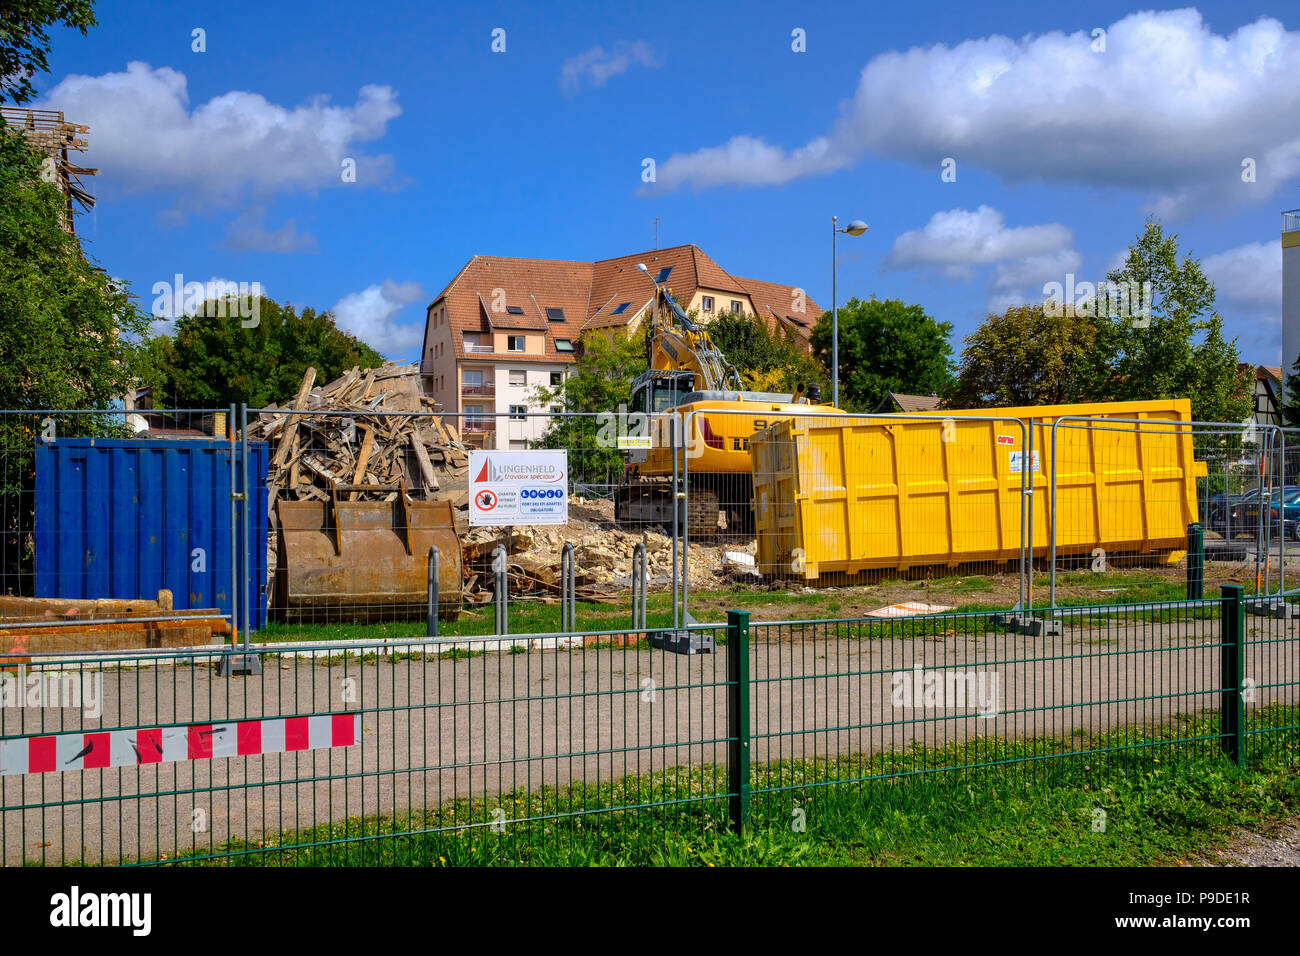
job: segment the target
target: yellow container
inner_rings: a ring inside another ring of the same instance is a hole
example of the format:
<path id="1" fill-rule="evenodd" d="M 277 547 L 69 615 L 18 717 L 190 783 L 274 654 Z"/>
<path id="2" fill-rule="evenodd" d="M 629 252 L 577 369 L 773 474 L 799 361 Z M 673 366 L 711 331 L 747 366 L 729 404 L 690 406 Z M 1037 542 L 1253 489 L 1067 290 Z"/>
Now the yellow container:
<path id="1" fill-rule="evenodd" d="M 1051 484 L 1053 424 L 1059 417 L 1079 415 L 1152 422 L 1061 426 L 1056 430 L 1057 555 L 1121 556 L 1159 554 L 1176 561 L 1186 547 L 1187 525 L 1198 520 L 1196 478 L 1206 475 L 1205 463 L 1194 461 L 1192 431 L 1168 424 L 1191 421 L 1189 400 L 1174 400 L 942 412 L 947 419 L 850 416 L 841 421 L 802 415 L 778 422 L 750 439 L 759 567 L 765 574 L 814 580 L 829 573 L 852 575 L 873 570 L 1020 560 L 1023 490 L 1032 489 L 1034 556 L 1049 555 L 1052 531 Z M 1034 455 L 1026 456 L 1026 438 L 1031 428 Z"/>

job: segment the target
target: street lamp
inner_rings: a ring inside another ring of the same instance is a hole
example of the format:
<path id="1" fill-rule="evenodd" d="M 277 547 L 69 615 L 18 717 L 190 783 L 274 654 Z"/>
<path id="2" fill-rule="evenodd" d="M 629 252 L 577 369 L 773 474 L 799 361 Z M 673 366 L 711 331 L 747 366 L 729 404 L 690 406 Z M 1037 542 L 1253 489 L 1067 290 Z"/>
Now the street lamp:
<path id="1" fill-rule="evenodd" d="M 853 220 L 843 229 L 837 228 L 837 217 L 832 215 L 832 250 L 833 315 L 832 338 L 832 407 L 839 408 L 838 389 L 838 323 L 837 300 L 837 234 L 841 232 L 851 236 L 860 236 L 870 227 L 862 220 Z"/>

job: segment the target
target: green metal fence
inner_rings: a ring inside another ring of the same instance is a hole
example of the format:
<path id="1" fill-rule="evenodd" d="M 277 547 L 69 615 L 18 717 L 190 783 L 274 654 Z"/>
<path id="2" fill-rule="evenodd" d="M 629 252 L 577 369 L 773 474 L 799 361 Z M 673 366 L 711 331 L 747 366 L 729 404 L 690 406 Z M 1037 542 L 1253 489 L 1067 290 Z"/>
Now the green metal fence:
<path id="1" fill-rule="evenodd" d="M 174 651 L 0 661 L 0 852 L 6 865 L 129 862 L 205 865 L 467 864 L 636 859 L 669 837 L 762 829 L 827 787 L 870 788 L 936 774 L 1046 773 L 1080 760 L 1101 778 L 1137 756 L 1184 754 L 1245 763 L 1256 745 L 1295 747 L 1300 638 L 1292 618 L 1251 614 L 1239 588 L 1226 588 L 1218 599 L 1064 609 L 1037 634 L 1014 633 L 993 613 L 956 613 L 909 618 L 751 623 L 744 612 L 731 612 L 727 624 L 692 628 L 695 643 L 713 644 L 713 653 L 671 654 L 655 631 L 319 644 L 261 650 L 261 675 L 218 677 L 214 652 Z M 9 703 L 20 679 L 26 694 L 39 685 L 42 706 Z"/>

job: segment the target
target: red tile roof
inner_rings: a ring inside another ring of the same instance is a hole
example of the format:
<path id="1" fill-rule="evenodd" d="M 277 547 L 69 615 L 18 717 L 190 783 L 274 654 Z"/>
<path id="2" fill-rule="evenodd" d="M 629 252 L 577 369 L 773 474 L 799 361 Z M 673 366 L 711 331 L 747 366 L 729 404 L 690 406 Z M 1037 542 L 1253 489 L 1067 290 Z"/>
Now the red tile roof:
<path id="1" fill-rule="evenodd" d="M 732 276 L 695 245 L 685 245 L 592 262 L 473 256 L 431 303 L 428 311 L 445 301 L 456 357 L 490 360 L 502 358 L 498 353 L 465 353 L 462 333 L 502 331 L 545 332 L 544 355 L 509 354 L 510 361 L 572 362 L 572 353 L 555 351 L 555 338 L 577 340 L 585 330 L 627 325 L 653 298 L 653 285 L 635 266 L 643 262 L 653 278 L 665 265 L 673 268 L 665 282 L 672 294 L 685 304 L 702 288 L 748 296 L 769 327 L 790 328 L 806 339 L 822 310 L 809 297 L 804 314 L 793 309 L 794 287 Z M 550 321 L 546 309 L 563 308 L 563 321 Z M 497 306 L 521 306 L 523 315 L 512 315 Z M 621 314 L 612 313 L 622 302 L 630 303 Z M 807 322 L 801 327 L 793 319 Z"/>

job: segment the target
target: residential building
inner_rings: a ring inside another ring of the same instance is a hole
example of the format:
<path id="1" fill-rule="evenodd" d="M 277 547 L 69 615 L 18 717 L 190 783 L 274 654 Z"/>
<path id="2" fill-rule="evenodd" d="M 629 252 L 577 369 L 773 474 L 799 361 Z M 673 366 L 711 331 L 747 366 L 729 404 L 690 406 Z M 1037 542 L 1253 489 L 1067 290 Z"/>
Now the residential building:
<path id="1" fill-rule="evenodd" d="M 877 410 L 884 413 L 923 413 L 937 410 L 942 406 L 943 398 L 936 396 L 923 396 L 890 392 Z"/>
<path id="2" fill-rule="evenodd" d="M 1251 370 L 1253 374 L 1253 402 L 1251 416 L 1242 424 L 1258 426 L 1282 425 L 1281 405 L 1282 370 L 1276 367 L 1264 366 L 1254 366 L 1244 363 L 1238 366 L 1239 371 Z"/>
<path id="3" fill-rule="evenodd" d="M 621 329 L 637 334 L 654 300 L 654 286 L 636 267 L 644 262 L 651 276 L 664 283 L 687 311 L 696 310 L 705 325 L 726 312 L 754 316 L 773 329 L 789 330 L 806 349 L 812 327 L 824 311 L 798 287 L 732 276 L 695 245 L 684 245 L 593 262 L 473 256 L 428 306 L 421 362 L 421 387 L 446 413 L 458 416 L 466 442 L 482 448 L 526 448 L 545 431 L 552 408 L 538 400 L 538 390 L 561 382 L 573 364 L 576 346 L 583 335 Z"/>

